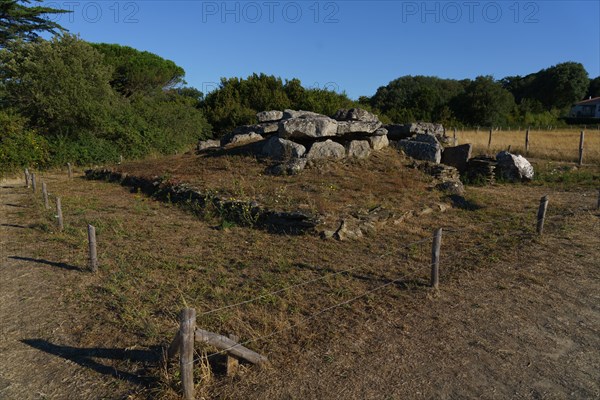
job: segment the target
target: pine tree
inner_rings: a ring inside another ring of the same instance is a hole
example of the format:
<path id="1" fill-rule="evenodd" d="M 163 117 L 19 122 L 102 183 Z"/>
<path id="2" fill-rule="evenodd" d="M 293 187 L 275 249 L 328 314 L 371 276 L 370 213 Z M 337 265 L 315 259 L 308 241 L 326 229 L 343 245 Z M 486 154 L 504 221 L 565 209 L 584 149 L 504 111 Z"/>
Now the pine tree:
<path id="1" fill-rule="evenodd" d="M 5 47 L 10 40 L 21 39 L 30 41 L 38 37 L 38 32 L 44 31 L 56 34 L 60 31 L 67 31 L 63 27 L 47 18 L 47 14 L 60 14 L 69 12 L 70 11 L 41 6 L 29 6 L 33 2 L 38 3 L 43 0 L 0 0 L 0 47 Z"/>

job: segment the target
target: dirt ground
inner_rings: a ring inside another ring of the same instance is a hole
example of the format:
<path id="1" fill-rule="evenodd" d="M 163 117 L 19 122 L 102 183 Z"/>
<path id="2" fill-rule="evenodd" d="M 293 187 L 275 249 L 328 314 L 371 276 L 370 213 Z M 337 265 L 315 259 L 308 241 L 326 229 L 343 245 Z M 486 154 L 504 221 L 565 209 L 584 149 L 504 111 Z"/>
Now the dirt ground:
<path id="1" fill-rule="evenodd" d="M 157 367 L 160 350 L 174 332 L 174 313 L 185 303 L 208 309 L 306 279 L 339 267 L 343 258 L 365 266 L 364 270 L 303 288 L 280 299 L 267 299 L 261 306 L 213 318 L 198 318 L 209 328 L 222 333 L 243 331 L 244 338 L 257 338 L 280 326 L 285 332 L 251 346 L 269 357 L 271 364 L 263 369 L 245 365 L 236 377 L 215 376 L 210 380 L 198 379 L 198 398 L 247 399 L 465 399 L 587 399 L 600 397 L 600 212 L 572 205 L 569 193 L 548 223 L 544 237 L 509 235 L 516 225 L 529 217 L 545 188 L 527 186 L 471 188 L 473 199 L 489 206 L 480 213 L 454 209 L 442 216 L 418 218 L 405 232 L 418 237 L 428 236 L 435 224 L 466 226 L 489 214 L 498 219 L 490 233 L 481 228 L 473 238 L 449 231 L 443 245 L 456 249 L 460 244 L 478 245 L 502 232 L 501 242 L 476 253 L 442 253 L 442 265 L 449 265 L 438 293 L 426 287 L 427 274 L 422 272 L 410 279 L 392 282 L 400 274 L 373 259 L 369 251 L 383 251 L 409 240 L 391 228 L 355 243 L 324 242 L 314 237 L 284 237 L 244 228 L 220 229 L 173 206 L 147 200 L 117 185 L 76 179 L 71 182 L 53 173 L 44 179 L 64 197 L 70 221 L 65 233 L 57 236 L 48 215 L 19 180 L 5 181 L 0 189 L 0 399 L 118 399 L 175 398 L 178 389 L 176 368 L 167 376 Z M 106 248 L 99 253 L 102 262 L 98 276 L 86 272 L 84 229 L 76 228 L 76 223 L 103 218 L 98 237 Z M 304 323 L 302 317 L 383 285 L 389 286 Z M 532 204 L 520 210 L 512 201 L 517 197 Z M 423 259 L 428 259 L 428 244 L 419 250 Z"/>

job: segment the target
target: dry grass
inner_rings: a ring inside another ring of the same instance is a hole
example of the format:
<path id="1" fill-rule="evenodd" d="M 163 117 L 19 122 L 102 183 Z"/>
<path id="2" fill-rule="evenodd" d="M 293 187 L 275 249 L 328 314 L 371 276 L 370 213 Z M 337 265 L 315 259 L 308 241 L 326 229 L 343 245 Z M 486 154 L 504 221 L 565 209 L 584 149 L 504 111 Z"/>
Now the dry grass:
<path id="1" fill-rule="evenodd" d="M 387 225 L 357 242 L 324 241 L 315 236 L 272 235 L 262 231 L 237 227 L 220 229 L 214 220 L 197 218 L 172 205 L 161 203 L 113 184 L 76 179 L 71 181 L 55 175 L 46 177 L 51 193 L 62 196 L 66 227 L 64 233 L 55 232 L 53 213 L 42 209 L 39 197 L 31 198 L 39 213 L 18 216 L 46 240 L 33 250 L 35 257 L 86 268 L 86 224 L 91 223 L 97 227 L 100 267 L 97 276 L 71 270 L 81 282 L 72 292 L 63 294 L 71 304 L 78 304 L 89 313 L 81 334 L 82 347 L 126 347 L 147 348 L 168 343 L 177 328 L 176 315 L 186 305 L 198 309 L 198 325 L 213 332 L 236 334 L 252 348 L 268 356 L 272 366 L 263 370 L 246 366 L 236 379 L 201 372 L 206 369 L 197 363 L 197 376 L 206 376 L 197 389 L 206 398 L 317 398 L 325 392 L 332 396 L 346 381 L 345 398 L 380 398 L 390 393 L 383 382 L 373 386 L 381 370 L 396 376 L 407 367 L 397 358 L 386 363 L 384 356 L 369 357 L 377 338 L 393 339 L 409 333 L 416 336 L 432 334 L 419 327 L 417 322 L 436 297 L 427 288 L 429 270 L 430 240 L 406 247 L 410 243 L 429 238 L 436 227 L 444 226 L 442 287 L 502 263 L 513 263 L 531 243 L 545 243 L 533 237 L 534 222 L 539 196 L 548 193 L 548 188 L 528 185 L 504 185 L 470 188 L 466 197 L 474 207 L 424 215 L 399 225 Z M 282 204 L 292 207 L 307 203 L 321 214 L 343 213 L 381 203 L 393 209 L 415 208 L 440 200 L 441 193 L 428 191 L 428 178 L 404 167 L 404 160 L 390 150 L 367 161 L 327 164 L 296 177 L 267 177 L 262 174 L 265 165 L 249 157 L 202 158 L 186 155 L 121 165 L 122 170 L 135 174 L 165 176 L 239 197 L 260 197 L 267 204 Z M 159 380 L 130 393 L 131 398 L 177 398 L 179 381 L 176 368 L 163 372 L 156 366 L 116 361 L 110 366 Z M 551 192 L 550 220 L 546 229 L 548 235 L 564 235 L 576 228 L 560 215 L 584 213 L 579 208 L 594 205 L 596 199 L 575 191 L 570 193 Z M 207 315 L 209 310 L 257 297 L 258 301 Z M 316 312 L 359 297 L 363 297 L 307 321 Z M 315 282 L 276 294 L 270 292 L 311 280 Z M 467 353 L 464 359 L 449 364 L 457 366 L 474 362 Z M 448 326 L 457 322 L 442 315 L 435 317 Z M 393 393 L 402 398 L 409 393 L 398 387 Z M 370 294 L 365 293 L 387 283 L 387 288 Z M 523 270 L 521 279 L 531 281 Z M 457 377 L 447 376 L 449 383 Z"/>
<path id="2" fill-rule="evenodd" d="M 529 147 L 528 156 L 539 159 L 570 162 L 578 161 L 579 150 L 580 130 L 569 129 L 548 131 L 540 130 L 530 130 Z M 505 150 L 510 146 L 512 151 L 525 155 L 525 130 L 517 131 L 493 131 L 491 148 L 488 152 L 489 130 L 482 129 L 478 131 L 457 131 L 457 138 L 460 143 L 472 143 L 474 147 L 474 154 L 484 154 L 488 153 L 495 154 L 501 150 Z M 584 163 L 595 164 L 600 164 L 600 131 L 596 129 L 590 129 L 585 131 L 584 156 Z"/>

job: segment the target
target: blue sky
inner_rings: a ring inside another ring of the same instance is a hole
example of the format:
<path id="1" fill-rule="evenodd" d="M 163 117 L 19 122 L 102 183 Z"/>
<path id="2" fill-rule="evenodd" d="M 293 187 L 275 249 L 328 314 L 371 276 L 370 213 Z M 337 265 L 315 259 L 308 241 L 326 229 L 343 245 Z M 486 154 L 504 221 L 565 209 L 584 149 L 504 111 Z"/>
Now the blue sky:
<path id="1" fill-rule="evenodd" d="M 205 92 L 215 88 L 221 77 L 245 77 L 255 72 L 262 72 L 288 79 L 299 78 L 306 87 L 326 87 L 347 93 L 352 98 L 374 94 L 377 88 L 402 75 L 430 75 L 445 78 L 473 78 L 479 75 L 491 75 L 498 79 L 510 75 L 524 75 L 566 61 L 582 62 L 592 78 L 600 75 L 600 1 L 313 1 L 160 1 L 152 0 L 130 1 L 66 1 L 45 1 L 50 6 L 74 10 L 73 14 L 59 16 L 58 22 L 87 41 L 117 43 L 152 52 L 172 60 L 185 69 L 187 83 Z"/>

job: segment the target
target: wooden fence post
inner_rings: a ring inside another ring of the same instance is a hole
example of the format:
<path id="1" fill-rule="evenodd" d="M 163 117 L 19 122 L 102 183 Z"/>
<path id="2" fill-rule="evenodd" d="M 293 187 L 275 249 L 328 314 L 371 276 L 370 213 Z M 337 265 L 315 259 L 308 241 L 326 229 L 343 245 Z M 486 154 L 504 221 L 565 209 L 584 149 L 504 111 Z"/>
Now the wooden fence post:
<path id="1" fill-rule="evenodd" d="M 597 208 L 599 211 L 600 209 L 600 189 L 599 187 L 598 192 Z"/>
<path id="2" fill-rule="evenodd" d="M 27 188 L 31 187 L 30 186 L 30 176 L 28 168 L 25 168 L 24 172 L 25 178 L 25 183 Z"/>
<path id="3" fill-rule="evenodd" d="M 56 199 L 57 217 L 57 222 L 58 230 L 61 231 L 64 229 L 63 221 L 63 217 L 61 204 L 61 200 L 58 196 Z"/>
<path id="4" fill-rule="evenodd" d="M 525 150 L 526 154 L 528 153 L 529 149 L 529 133 L 530 131 L 529 126 L 526 131 L 525 142 Z"/>
<path id="5" fill-rule="evenodd" d="M 96 234 L 94 226 L 88 224 L 88 230 L 89 252 L 89 267 L 92 272 L 97 272 L 98 266 L 97 252 L 96 243 Z"/>
<path id="6" fill-rule="evenodd" d="M 435 289 L 437 289 L 439 285 L 439 261 L 441 244 L 442 234 L 442 228 L 438 228 L 434 233 L 433 238 L 432 252 L 431 271 L 431 286 Z"/>
<path id="7" fill-rule="evenodd" d="M 549 200 L 547 195 L 541 198 L 537 215 L 537 231 L 538 235 L 542 235 L 543 231 L 546 214 L 548 203 Z"/>
<path id="8" fill-rule="evenodd" d="M 492 137 L 493 128 L 491 126 L 489 132 L 488 147 L 487 146 L 488 151 L 489 151 L 491 147 Z"/>
<path id="9" fill-rule="evenodd" d="M 49 208 L 48 194 L 47 190 L 47 186 L 45 182 L 42 182 L 42 192 L 44 204 L 45 209 L 48 210 Z"/>
<path id="10" fill-rule="evenodd" d="M 237 371 L 239 367 L 239 360 L 235 357 L 228 353 L 227 356 L 226 369 L 226 373 L 229 377 L 230 376 L 234 375 Z M 230 334 L 229 337 L 232 341 L 238 342 L 240 338 L 233 334 Z"/>
<path id="11" fill-rule="evenodd" d="M 180 321 L 180 371 L 184 400 L 193 400 L 195 397 L 193 369 L 196 315 L 196 311 L 192 308 L 186 308 L 181 312 Z"/>
<path id="12" fill-rule="evenodd" d="M 72 173 L 72 167 L 71 163 L 67 163 L 68 173 L 68 178 L 71 179 L 73 174 Z"/>
<path id="13" fill-rule="evenodd" d="M 583 163 L 584 144 L 584 133 L 583 129 L 580 133 L 579 152 L 578 164 L 580 167 Z"/>
<path id="14" fill-rule="evenodd" d="M 35 173 L 32 173 L 31 176 L 31 182 L 32 190 L 35 194 L 37 188 L 36 185 L 36 180 Z"/>

